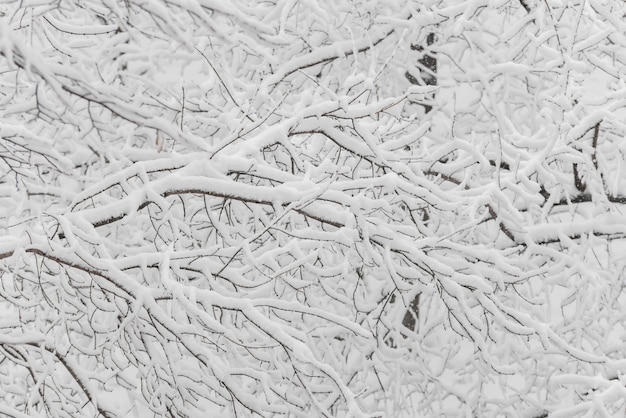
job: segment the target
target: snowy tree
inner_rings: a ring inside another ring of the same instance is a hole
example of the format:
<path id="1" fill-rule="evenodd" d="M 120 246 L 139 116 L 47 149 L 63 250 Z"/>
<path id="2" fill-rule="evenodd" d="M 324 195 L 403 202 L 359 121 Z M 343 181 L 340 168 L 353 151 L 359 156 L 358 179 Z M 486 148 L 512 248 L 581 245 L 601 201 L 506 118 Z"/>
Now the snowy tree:
<path id="1" fill-rule="evenodd" d="M 626 350 L 623 339 L 626 220 L 626 143 L 626 3 L 617 0 L 365 1 L 47 0 L 0 3 L 0 394 L 0 415 L 74 417 L 324 416 L 351 417 L 425 416 L 526 417 L 618 416 L 626 411 Z"/>

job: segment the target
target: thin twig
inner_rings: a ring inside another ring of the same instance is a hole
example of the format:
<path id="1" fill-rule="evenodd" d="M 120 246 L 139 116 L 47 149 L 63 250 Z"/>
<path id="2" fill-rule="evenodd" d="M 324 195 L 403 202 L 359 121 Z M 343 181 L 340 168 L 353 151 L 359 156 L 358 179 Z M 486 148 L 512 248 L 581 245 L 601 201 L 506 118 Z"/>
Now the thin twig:
<path id="1" fill-rule="evenodd" d="M 213 65 L 208 58 L 201 50 L 196 47 L 195 49 L 201 54 L 209 65 L 213 70 L 223 86 L 231 100 L 239 109 L 247 119 L 253 122 L 254 121 L 242 108 L 232 95 L 219 73 Z"/>

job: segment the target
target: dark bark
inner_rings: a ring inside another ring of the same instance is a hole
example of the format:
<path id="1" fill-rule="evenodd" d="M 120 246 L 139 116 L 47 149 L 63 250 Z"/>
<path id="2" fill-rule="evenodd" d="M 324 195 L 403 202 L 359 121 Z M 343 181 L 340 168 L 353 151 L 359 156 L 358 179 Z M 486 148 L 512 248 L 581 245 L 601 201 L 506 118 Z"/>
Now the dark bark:
<path id="1" fill-rule="evenodd" d="M 522 6 L 526 11 L 528 13 L 532 12 L 531 11 L 531 9 L 527 1 L 528 0 L 519 0 L 519 1 Z"/>
<path id="2" fill-rule="evenodd" d="M 412 44 L 410 49 L 412 50 L 425 53 L 417 62 L 420 73 L 417 77 L 407 71 L 405 76 L 411 84 L 420 85 L 437 85 L 437 63 L 436 54 L 428 48 L 426 50 L 422 45 Z M 435 33 L 429 33 L 426 38 L 427 48 L 433 45 L 435 41 Z M 425 113 L 429 113 L 432 109 L 432 105 L 428 103 L 420 103 L 425 108 Z M 430 100 L 431 102 L 434 98 L 433 96 Z"/>
<path id="3" fill-rule="evenodd" d="M 419 305 L 420 293 L 417 293 L 411 302 L 403 318 L 402 322 L 403 326 L 411 330 L 412 331 L 416 331 L 417 327 L 417 322 L 419 311 Z"/>

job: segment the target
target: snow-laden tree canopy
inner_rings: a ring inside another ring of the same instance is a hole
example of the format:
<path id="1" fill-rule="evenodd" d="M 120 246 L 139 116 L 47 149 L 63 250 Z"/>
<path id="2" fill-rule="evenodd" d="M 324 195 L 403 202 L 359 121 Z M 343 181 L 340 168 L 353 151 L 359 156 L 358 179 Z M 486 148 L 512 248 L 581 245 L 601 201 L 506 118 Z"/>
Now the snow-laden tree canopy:
<path id="1" fill-rule="evenodd" d="M 0 373 L 1 415 L 17 417 L 280 416 L 309 417 L 473 416 L 548 417 L 619 415 L 626 407 L 625 308 L 626 154 L 626 3 L 616 0 L 375 1 L 45 0 L 0 2 Z"/>

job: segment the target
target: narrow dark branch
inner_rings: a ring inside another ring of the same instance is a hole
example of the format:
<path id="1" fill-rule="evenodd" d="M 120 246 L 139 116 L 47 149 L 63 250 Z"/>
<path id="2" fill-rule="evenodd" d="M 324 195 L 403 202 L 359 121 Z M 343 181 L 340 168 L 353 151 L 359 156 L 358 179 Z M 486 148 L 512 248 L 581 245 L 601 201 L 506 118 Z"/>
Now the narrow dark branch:
<path id="1" fill-rule="evenodd" d="M 499 222 L 498 224 L 500 229 L 508 238 L 514 242 L 517 242 L 514 235 L 512 233 L 504 224 L 503 222 Z M 487 204 L 487 208 L 491 217 L 495 220 L 497 220 L 498 215 L 497 214 L 491 205 L 492 204 Z"/>
<path id="2" fill-rule="evenodd" d="M 182 89 L 181 87 L 182 91 L 181 112 L 181 116 L 180 127 L 181 131 L 183 131 L 184 122 L 185 102 L 185 90 L 183 86 Z"/>
<path id="3" fill-rule="evenodd" d="M 322 64 L 328 63 L 340 58 L 346 58 L 350 56 L 355 54 L 355 51 L 351 49 L 345 51 L 341 54 L 334 54 L 330 56 L 325 57 L 311 63 L 304 64 L 295 68 L 289 70 L 282 74 L 279 80 L 271 84 L 275 86 L 277 85 L 290 75 L 300 70 Z M 356 53 L 362 53 L 367 51 L 371 49 L 376 46 L 395 32 L 395 29 L 392 29 L 369 45 L 356 50 Z"/>
<path id="4" fill-rule="evenodd" d="M 274 206 L 275 202 L 270 199 L 265 199 L 250 197 L 243 197 L 226 193 L 189 188 L 190 189 L 181 189 L 169 190 L 161 194 L 162 197 L 177 196 L 184 194 L 206 195 L 231 200 L 235 200 L 246 203 L 251 203 L 269 206 Z M 294 211 L 304 216 L 335 227 L 340 228 L 344 226 L 343 224 L 327 218 L 321 215 L 315 214 L 305 208 L 294 209 Z M 129 214 L 127 213 L 122 213 L 117 215 L 102 219 L 92 223 L 95 228 L 114 223 L 123 219 Z M 141 210 L 148 206 L 153 201 L 144 201 L 137 207 L 137 211 Z M 12 253 L 0 254 L 0 259 L 12 256 Z M 61 240 L 67 236 L 62 232 L 58 236 Z M 283 208 L 290 203 L 282 203 Z"/>
<path id="5" fill-rule="evenodd" d="M 360 153 L 352 148 L 348 148 L 330 134 L 323 129 L 313 129 L 311 130 L 292 132 L 288 134 L 289 137 L 297 135 L 314 134 L 319 134 L 324 136 L 328 139 L 334 143 L 339 147 L 363 159 L 371 164 L 381 166 L 379 167 L 385 168 L 385 166 L 375 161 L 374 160 L 371 155 L 367 155 Z"/>
<path id="6" fill-rule="evenodd" d="M 419 80 L 407 71 L 405 76 L 411 84 L 418 85 L 422 84 L 434 86 L 437 85 L 437 60 L 435 52 L 427 52 L 417 62 L 420 69 Z M 435 41 L 435 34 L 431 32 L 427 35 L 426 40 L 427 47 L 433 45 Z M 411 49 L 420 52 L 425 51 L 423 46 L 416 44 L 411 44 Z M 429 113 L 432 109 L 431 105 L 427 103 L 420 103 L 424 108 L 425 113 Z"/>
<path id="7" fill-rule="evenodd" d="M 622 233 L 604 232 L 600 232 L 592 231 L 583 235 L 585 236 L 592 235 L 596 237 L 603 237 L 608 240 L 619 239 L 623 240 L 626 236 L 626 235 Z M 548 238 L 540 240 L 535 242 L 536 245 L 545 245 L 549 244 L 562 243 L 562 239 L 559 237 L 552 238 Z M 570 233 L 565 235 L 572 240 L 577 240 L 583 237 L 581 234 L 575 233 Z M 526 247 L 526 243 L 521 243 L 519 244 Z"/>
<path id="8" fill-rule="evenodd" d="M 581 193 L 569 199 L 562 199 L 559 201 L 554 203 L 553 206 L 563 206 L 571 204 L 584 203 L 593 201 L 593 196 L 589 193 Z M 606 196 L 608 201 L 612 203 L 622 204 L 626 204 L 626 196 L 620 195 L 613 195 L 607 194 Z"/>
<path id="9" fill-rule="evenodd" d="M 428 170 L 423 173 L 425 174 L 441 178 L 449 182 L 459 185 L 462 183 L 453 177 L 442 173 L 437 172 L 433 170 Z M 518 242 L 512 232 L 505 226 L 503 222 L 499 222 L 499 227 L 502 232 L 510 239 L 514 242 Z M 495 220 L 497 220 L 498 216 L 491 204 L 485 204 L 488 210 L 491 217 Z M 469 189 L 469 186 L 465 185 L 464 189 Z"/>
<path id="10" fill-rule="evenodd" d="M 498 166 L 498 162 L 494 160 L 489 160 L 489 162 L 491 166 L 505 170 L 510 170 L 510 164 L 504 161 L 500 161 L 499 165 Z"/>
<path id="11" fill-rule="evenodd" d="M 419 316 L 419 307 L 420 293 L 417 293 L 408 306 L 402 321 L 402 324 L 407 328 L 412 331 L 416 331 L 416 327 Z"/>
<path id="12" fill-rule="evenodd" d="M 575 186 L 577 190 L 581 192 L 585 192 L 586 190 L 586 184 L 583 182 L 581 177 L 578 171 L 578 165 L 577 163 L 573 163 L 573 170 Z"/>
<path id="13" fill-rule="evenodd" d="M 58 350 L 48 347 L 43 346 L 47 351 L 54 355 L 65 368 L 79 386 L 87 398 L 97 410 L 99 414 L 106 418 L 112 418 L 111 414 L 101 408 L 98 404 L 95 398 L 95 394 L 92 394 L 88 388 L 87 383 L 78 375 L 74 369 L 63 356 L 59 354 Z M 38 347 L 34 343 L 33 346 Z"/>
<path id="14" fill-rule="evenodd" d="M 128 300 L 134 300 L 135 298 L 132 292 L 119 283 L 117 281 L 106 275 L 104 271 L 92 267 L 79 264 L 74 261 L 63 258 L 49 253 L 38 248 L 26 248 L 25 252 L 39 255 L 57 263 L 75 269 L 80 270 L 91 275 L 104 279 L 115 287 L 124 293 L 116 295 Z M 115 293 L 112 289 L 111 293 Z"/>
<path id="15" fill-rule="evenodd" d="M 525 9 L 527 13 L 530 13 L 531 11 L 531 9 L 527 1 L 528 0 L 519 0 L 519 2 L 524 9 Z"/>
<path id="16" fill-rule="evenodd" d="M 112 33 L 119 33 L 120 29 L 119 26 L 99 32 L 85 31 L 87 32 L 77 32 L 73 31 L 65 30 L 59 27 L 49 20 L 46 16 L 42 16 L 45 21 L 56 30 L 60 32 L 69 34 L 73 35 L 88 36 L 95 36 L 107 34 Z"/>
<path id="17" fill-rule="evenodd" d="M 597 147 L 599 135 L 600 125 L 601 121 L 599 121 L 594 127 L 594 132 L 593 136 L 592 145 L 593 149 L 592 160 L 594 167 L 597 171 L 598 167 L 597 158 Z"/>
<path id="18" fill-rule="evenodd" d="M 201 54 L 201 55 L 209 65 L 214 72 L 218 78 L 220 82 L 226 91 L 231 100 L 248 120 L 255 122 L 242 108 L 232 95 L 230 91 L 226 85 L 220 74 L 205 54 L 197 48 L 194 48 L 197 52 Z"/>
<path id="19" fill-rule="evenodd" d="M 118 221 L 126 217 L 127 215 L 125 212 L 124 214 L 108 217 L 110 218 L 103 219 L 92 224 L 96 228 L 110 224 Z M 141 204 L 136 210 L 141 210 L 148 206 L 153 201 L 146 201 Z M 58 236 L 61 239 L 65 239 L 66 236 L 64 232 L 60 232 Z"/>

